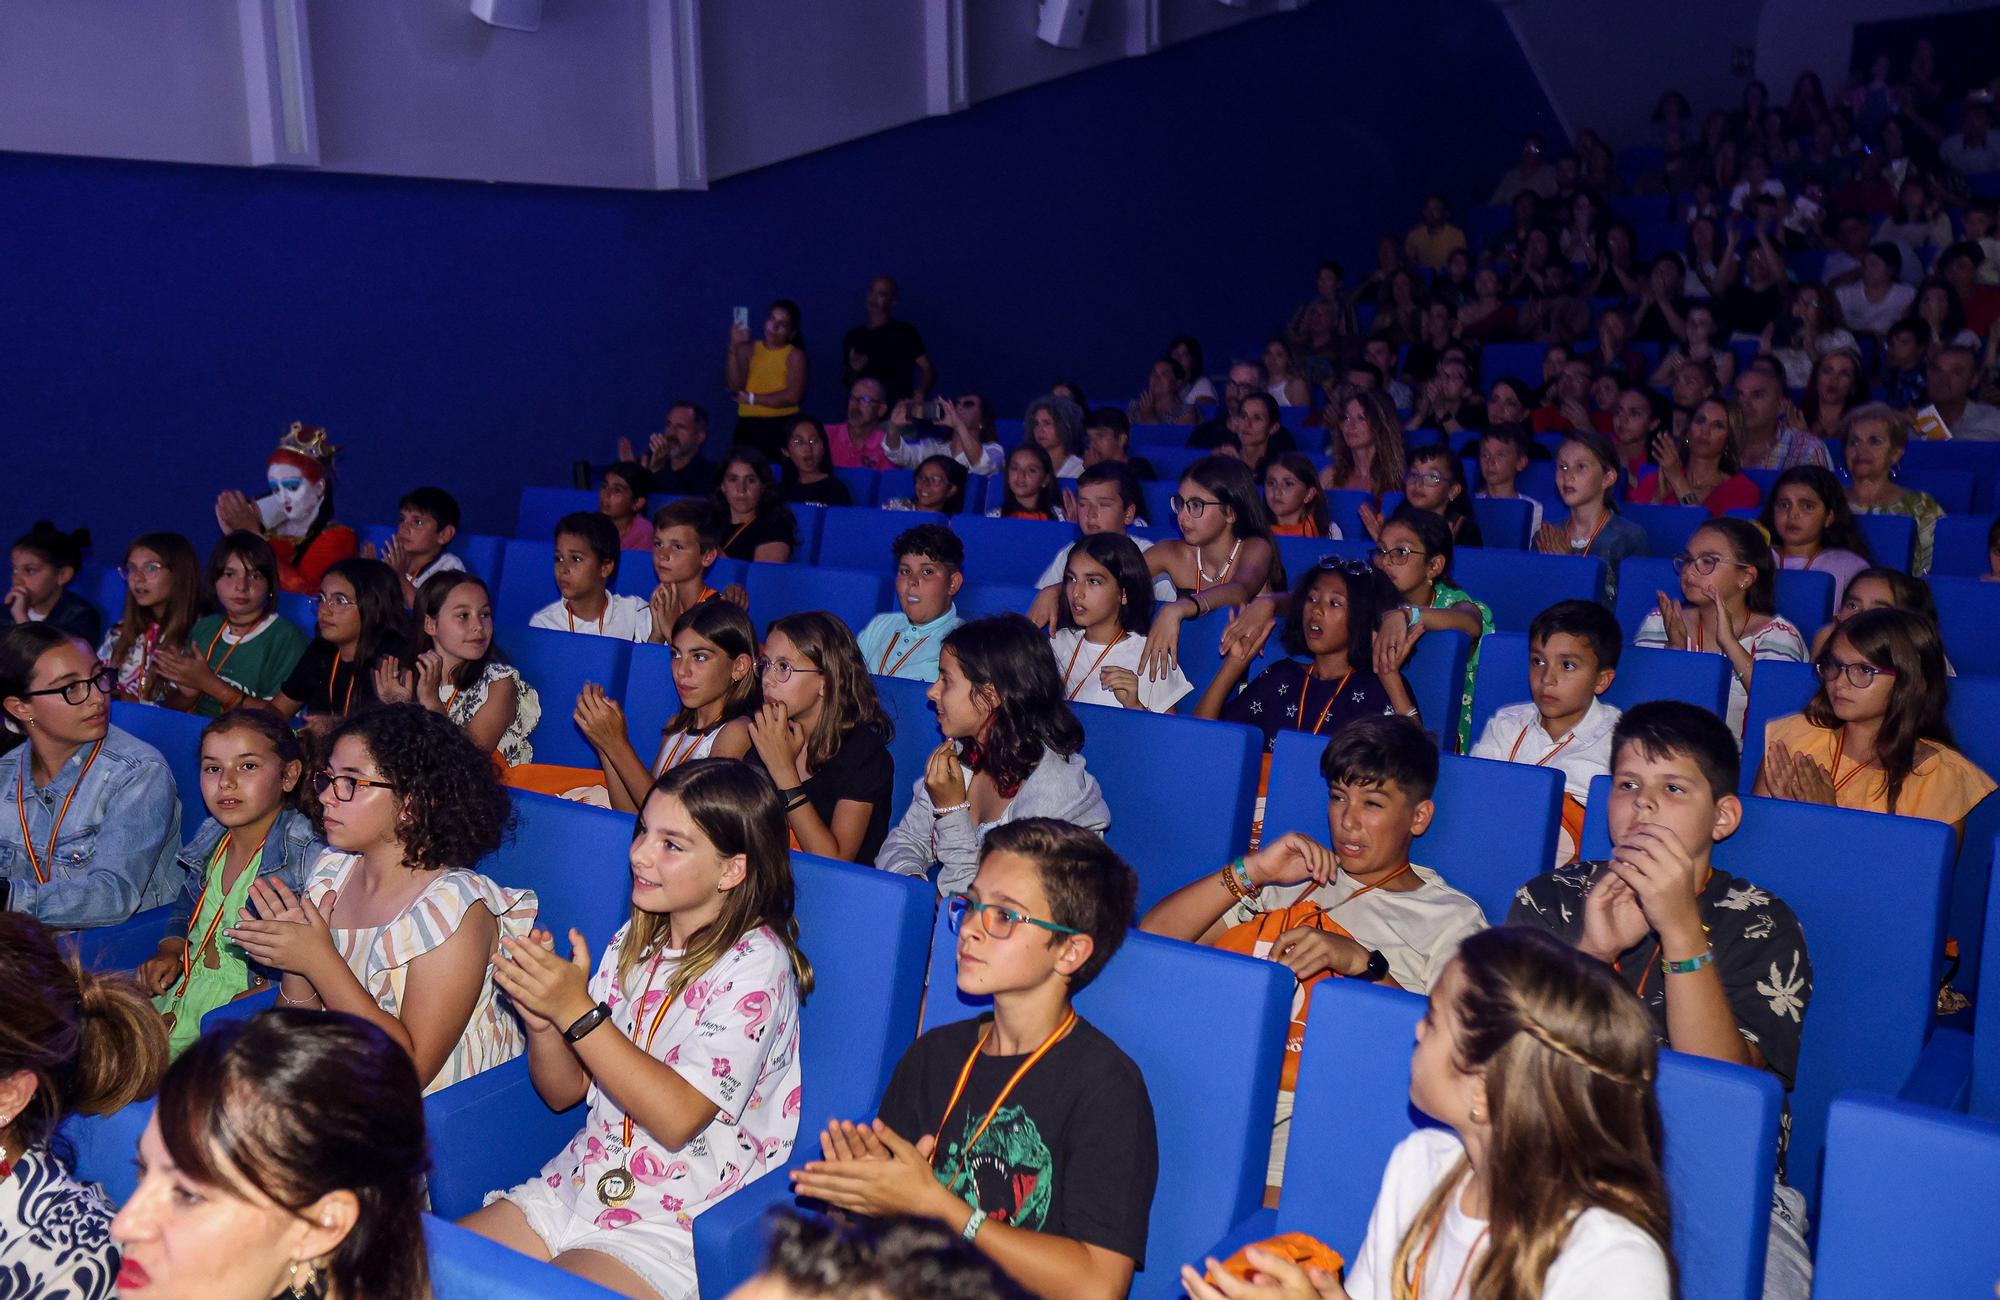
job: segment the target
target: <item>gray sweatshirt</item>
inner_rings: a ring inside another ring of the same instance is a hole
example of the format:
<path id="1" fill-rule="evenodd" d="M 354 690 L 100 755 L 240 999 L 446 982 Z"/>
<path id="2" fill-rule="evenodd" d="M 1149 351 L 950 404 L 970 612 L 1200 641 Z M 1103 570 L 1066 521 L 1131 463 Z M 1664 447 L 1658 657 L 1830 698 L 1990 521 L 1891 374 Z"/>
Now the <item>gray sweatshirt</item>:
<path id="1" fill-rule="evenodd" d="M 994 826 L 1024 818 L 1047 817 L 1062 820 L 1102 835 L 1112 819 L 1097 780 L 1088 773 L 1081 753 L 1065 757 L 1045 747 L 1042 758 L 997 820 L 985 826 L 974 824 L 970 810 L 963 808 L 938 817 L 922 776 L 914 784 L 914 796 L 901 821 L 888 833 L 874 862 L 878 869 L 920 877 L 927 875 L 934 863 L 943 866 L 936 883 L 941 895 L 965 889 L 975 877 L 983 835 Z"/>

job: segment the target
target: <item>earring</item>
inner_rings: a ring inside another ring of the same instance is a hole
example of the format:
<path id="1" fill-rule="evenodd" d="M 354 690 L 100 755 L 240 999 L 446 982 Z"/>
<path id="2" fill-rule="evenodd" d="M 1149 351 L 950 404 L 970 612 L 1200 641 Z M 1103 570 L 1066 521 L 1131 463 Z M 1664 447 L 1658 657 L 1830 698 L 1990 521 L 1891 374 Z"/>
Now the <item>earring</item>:
<path id="1" fill-rule="evenodd" d="M 1484 1124 L 1487 1119 L 1484 1107 L 1478 1103 L 1473 1103 L 1470 1112 L 1470 1120 L 1476 1124 Z"/>
<path id="2" fill-rule="evenodd" d="M 319 1267 L 317 1261 L 302 1261 L 294 1260 L 290 1263 L 287 1276 L 289 1292 L 297 1300 L 301 1300 L 318 1289 Z M 303 1263 L 303 1275 L 300 1274 Z"/>

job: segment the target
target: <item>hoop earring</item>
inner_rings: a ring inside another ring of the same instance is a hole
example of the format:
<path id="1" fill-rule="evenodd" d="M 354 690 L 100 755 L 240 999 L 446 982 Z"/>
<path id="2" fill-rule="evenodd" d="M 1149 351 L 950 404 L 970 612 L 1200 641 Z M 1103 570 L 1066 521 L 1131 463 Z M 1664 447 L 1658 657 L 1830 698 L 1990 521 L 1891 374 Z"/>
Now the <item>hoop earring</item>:
<path id="1" fill-rule="evenodd" d="M 316 1261 L 304 1261 L 292 1260 L 289 1266 L 287 1276 L 289 1292 L 297 1300 L 301 1300 L 318 1289 L 320 1268 Z M 301 1274 L 302 1262 L 304 1267 L 303 1278 Z"/>

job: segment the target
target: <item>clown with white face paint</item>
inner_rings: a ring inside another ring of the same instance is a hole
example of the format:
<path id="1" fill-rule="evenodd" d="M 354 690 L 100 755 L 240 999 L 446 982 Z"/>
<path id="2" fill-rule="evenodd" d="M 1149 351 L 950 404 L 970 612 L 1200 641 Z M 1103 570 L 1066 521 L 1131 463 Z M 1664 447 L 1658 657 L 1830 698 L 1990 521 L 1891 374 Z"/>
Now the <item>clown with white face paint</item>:
<path id="1" fill-rule="evenodd" d="M 325 428 L 294 422 L 266 463 L 269 493 L 252 503 L 242 492 L 226 491 L 217 499 L 216 518 L 224 534 L 238 529 L 262 533 L 271 543 L 279 561 L 281 587 L 288 591 L 314 595 L 325 572 L 335 562 L 358 554 L 358 539 L 353 529 L 333 522 L 332 473 L 336 448 L 329 442 Z"/>

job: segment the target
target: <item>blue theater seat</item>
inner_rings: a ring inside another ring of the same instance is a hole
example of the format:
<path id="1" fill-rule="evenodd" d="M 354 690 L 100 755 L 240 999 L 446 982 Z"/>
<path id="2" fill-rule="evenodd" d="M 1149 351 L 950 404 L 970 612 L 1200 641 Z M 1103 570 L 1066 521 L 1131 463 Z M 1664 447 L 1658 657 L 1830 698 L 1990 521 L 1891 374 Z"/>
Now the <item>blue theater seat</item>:
<path id="1" fill-rule="evenodd" d="M 934 512 L 879 511 L 859 504 L 849 507 L 826 507 L 819 545 L 818 560 L 819 564 L 888 574 L 893 572 L 893 541 L 904 531 L 921 523 L 946 523 L 948 517 Z"/>
<path id="2" fill-rule="evenodd" d="M 1498 498 L 1476 497 L 1471 504 L 1487 549 L 1525 550 L 1529 545 L 1533 508 L 1528 501 L 1517 498 Z"/>
<path id="3" fill-rule="evenodd" d="M 1939 520 L 1935 527 L 1932 575 L 1936 577 L 1981 577 L 1991 572 L 1987 538 L 1995 517 L 1989 515 L 1958 515 Z"/>
<path id="4" fill-rule="evenodd" d="M 864 467 L 835 467 L 829 471 L 832 477 L 847 485 L 851 495 L 854 508 L 865 509 L 877 506 L 884 498 L 880 492 L 880 475 L 878 471 Z"/>
<path id="5" fill-rule="evenodd" d="M 515 627 L 525 627 L 535 613 L 559 597 L 553 575 L 553 544 L 547 540 L 515 539 L 505 543 L 502 549 L 499 584 L 493 592 L 497 635 L 504 637 Z"/>
<path id="6" fill-rule="evenodd" d="M 1664 560 L 1685 549 L 1694 532 L 1711 518 L 1708 511 L 1701 507 L 1627 502 L 1619 507 L 1619 512 L 1626 520 L 1639 526 L 1647 534 L 1650 556 Z"/>
<path id="7" fill-rule="evenodd" d="M 490 589 L 497 585 L 503 550 L 509 538 L 501 536 L 460 533 L 445 550 L 460 559 L 466 571 L 486 582 Z M 397 532 L 396 525 L 370 525 L 361 530 L 362 539 L 380 550 Z"/>
<path id="8" fill-rule="evenodd" d="M 1772 720 L 1802 711 L 1820 686 L 1816 668 L 1812 663 L 1785 661 L 1759 661 L 1748 694 L 1743 740 L 1742 776 L 1738 791 L 1746 796 L 1751 792 L 1765 755 L 1764 739 L 1767 725 Z M 1722 661 L 1720 656 L 1687 656 Z"/>
<path id="9" fill-rule="evenodd" d="M 1441 758 L 1434 814 L 1428 829 L 1411 844 L 1412 861 L 1437 871 L 1447 883 L 1476 900 L 1491 923 L 1503 923 L 1515 892 L 1527 880 L 1551 867 L 1556 849 L 1562 773 L 1552 768 L 1446 755 Z M 1319 764 L 1329 740 L 1295 732 L 1280 735 L 1274 748 L 1263 830 L 1265 844 L 1288 831 L 1298 831 L 1324 844 L 1328 837 L 1328 792 Z"/>
<path id="10" fill-rule="evenodd" d="M 1658 594 L 1665 592 L 1671 599 L 1682 600 L 1681 580 L 1673 570 L 1671 557 L 1657 555 L 1628 558 L 1621 563 L 1619 586 L 1615 606 L 1619 624 L 1628 639 L 1636 636 L 1647 615 L 1658 611 Z M 1794 624 L 1809 644 L 1813 635 L 1832 618 L 1833 579 L 1830 574 L 1816 571 L 1782 570 L 1776 574 L 1775 594 L 1778 615 Z"/>
<path id="11" fill-rule="evenodd" d="M 279 592 L 276 602 L 276 611 L 282 618 L 298 627 L 311 639 L 318 635 L 316 596 L 290 592 Z"/>
<path id="12" fill-rule="evenodd" d="M 614 691 L 626 680 L 632 644 L 609 637 L 521 626 L 506 630 L 504 647 L 511 662 L 538 693 L 542 707 L 542 718 L 531 736 L 536 762 L 592 767 L 597 765 L 597 755 L 571 719 L 575 701 L 585 682 L 594 682 Z"/>
<path id="13" fill-rule="evenodd" d="M 1907 572 L 1911 571 L 1916 545 L 1916 526 L 1914 520 L 1906 516 L 1883 514 L 1860 514 L 1855 519 L 1877 564 Z"/>
<path id="14" fill-rule="evenodd" d="M 1994 634 L 2000 627 L 2000 584 L 1963 577 L 1935 578 L 1930 584 L 1937 606 L 1941 629 L 1948 652 L 1957 671 L 1963 674 L 2000 675 L 2000 637 Z"/>
<path id="15" fill-rule="evenodd" d="M 891 827 L 900 819 L 913 797 L 914 783 L 923 776 L 930 755 L 942 741 L 935 713 L 926 698 L 930 683 L 878 675 L 871 678 L 883 709 L 893 723 L 895 731 L 889 745 L 894 767 L 890 819 Z"/>
<path id="16" fill-rule="evenodd" d="M 665 722 L 681 707 L 673 676 L 672 648 L 666 645 L 635 644 L 630 651 L 630 660 L 621 690 L 606 682 L 606 690 L 612 693 L 625 711 L 628 735 L 641 759 L 650 763 L 656 752 Z"/>
<path id="17" fill-rule="evenodd" d="M 1026 614 L 1038 593 L 1032 585 L 981 581 L 976 583 L 970 582 L 962 587 L 955 601 L 959 614 L 967 620 L 1005 613 Z"/>
<path id="18" fill-rule="evenodd" d="M 634 815 L 538 793 L 516 792 L 513 798 L 519 817 L 513 836 L 477 868 L 501 886 L 535 891 L 538 902 L 537 925 L 559 936 L 578 928 L 598 947 L 630 916 L 631 879 L 628 858 L 634 825 Z"/>
<path id="19" fill-rule="evenodd" d="M 950 518 L 951 527 L 964 543 L 967 573 L 978 575 L 981 580 L 1017 584 L 1033 584 L 1055 555 L 1078 536 L 1072 525 L 1059 522 L 960 515 Z"/>
<path id="20" fill-rule="evenodd" d="M 1603 559 L 1593 556 L 1551 556 L 1525 552 L 1469 548 L 1454 551 L 1453 582 L 1491 609 L 1495 630 L 1523 631 L 1542 609 L 1563 599 L 1602 599 L 1606 587 L 1607 567 Z"/>
<path id="21" fill-rule="evenodd" d="M 69 1143 L 74 1155 L 73 1171 L 78 1181 L 100 1183 L 113 1205 L 123 1205 L 137 1187 L 138 1175 L 134 1160 L 140 1138 L 154 1110 L 154 1098 L 144 1098 L 107 1115 L 71 1114 L 61 1123 L 58 1135 Z"/>
<path id="22" fill-rule="evenodd" d="M 610 584 L 610 590 L 616 593 L 649 600 L 658 586 L 658 577 L 649 550 L 621 551 L 620 564 Z M 719 557 L 705 574 L 704 580 L 713 590 L 720 591 L 732 584 L 745 583 L 750 567 L 749 562 Z M 556 597 L 551 575 L 545 582 L 546 592 L 541 604 L 547 604 Z M 546 556 L 541 564 L 544 569 L 548 567 Z"/>
<path id="23" fill-rule="evenodd" d="M 521 492 L 514 538 L 535 541 L 548 545 L 553 542 L 554 530 L 561 517 L 571 513 L 599 510 L 599 495 L 595 489 L 540 487 L 524 487 Z"/>
<path id="24" fill-rule="evenodd" d="M 1293 977 L 1276 964 L 1134 931 L 1096 979 L 1075 999 L 1078 1012 L 1113 1040 L 1141 1068 L 1154 1112 L 1160 1172 L 1151 1210 L 1144 1268 L 1133 1281 L 1133 1296 L 1179 1296 L 1178 1268 L 1261 1204 Z M 945 909 L 940 909 L 931 951 L 932 978 L 923 1013 L 926 1030 L 983 1014 L 989 1001 L 964 995 L 956 987 L 956 943 Z M 1162 998 L 1171 990 L 1172 1014 L 1162 1014 Z"/>
<path id="25" fill-rule="evenodd" d="M 1648 700 L 1673 699 L 1696 704 L 1722 716 L 1727 706 L 1729 667 L 1723 656 L 1691 654 L 1683 651 L 1626 646 L 1621 649 L 1616 678 L 1603 697 L 1606 703 L 1623 709 Z M 1503 706 L 1529 701 L 1529 641 L 1525 634 L 1497 632 L 1484 638 L 1474 694 L 1472 735 L 1475 742 L 1494 713 Z"/>
<path id="26" fill-rule="evenodd" d="M 815 610 L 826 611 L 847 624 L 857 635 L 872 617 L 889 606 L 889 565 L 859 570 L 784 564 L 752 563 L 745 584 L 754 618 L 759 628 L 767 631 L 772 621 L 790 614 Z"/>
<path id="27" fill-rule="evenodd" d="M 159 751 L 172 772 L 180 805 L 180 824 L 183 841 L 190 837 L 208 816 L 200 785 L 200 735 L 211 719 L 161 706 L 114 700 L 109 722 Z"/>

